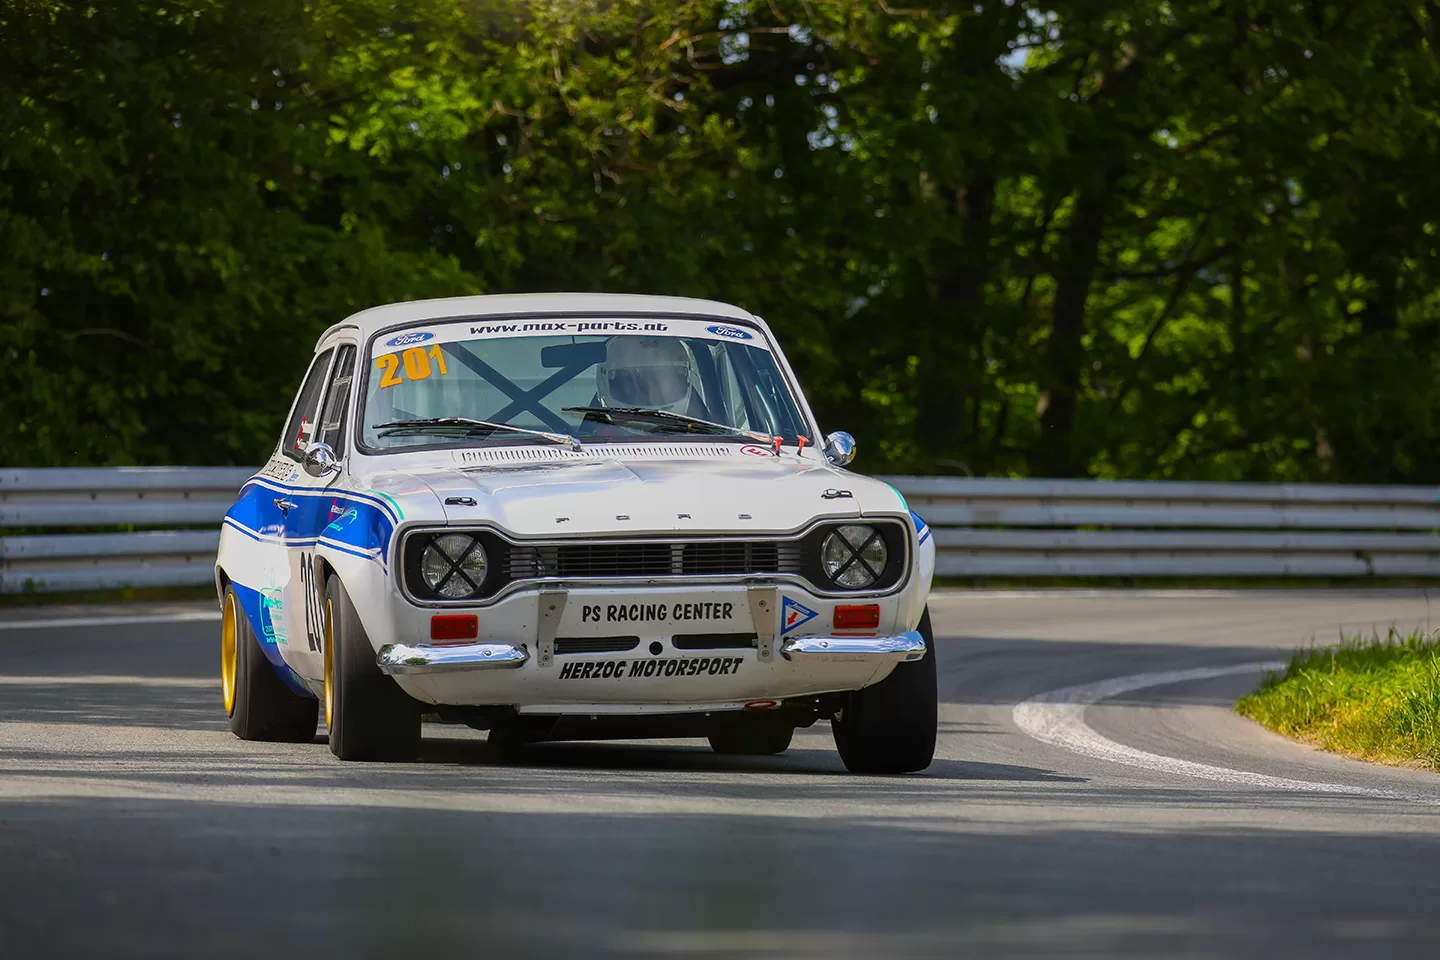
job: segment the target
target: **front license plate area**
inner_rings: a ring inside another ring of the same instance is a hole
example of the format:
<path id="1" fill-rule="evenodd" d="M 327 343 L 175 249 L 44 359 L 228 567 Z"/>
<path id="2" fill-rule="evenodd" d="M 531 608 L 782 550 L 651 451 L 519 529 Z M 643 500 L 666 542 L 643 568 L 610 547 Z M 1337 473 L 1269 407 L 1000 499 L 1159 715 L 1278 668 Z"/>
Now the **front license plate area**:
<path id="1" fill-rule="evenodd" d="M 561 637 L 591 637 L 636 636 L 646 639 L 668 638 L 678 635 L 702 635 L 748 633 L 754 630 L 746 595 L 734 591 L 685 593 L 684 595 L 647 595 L 576 592 L 570 594 L 558 632 Z"/>

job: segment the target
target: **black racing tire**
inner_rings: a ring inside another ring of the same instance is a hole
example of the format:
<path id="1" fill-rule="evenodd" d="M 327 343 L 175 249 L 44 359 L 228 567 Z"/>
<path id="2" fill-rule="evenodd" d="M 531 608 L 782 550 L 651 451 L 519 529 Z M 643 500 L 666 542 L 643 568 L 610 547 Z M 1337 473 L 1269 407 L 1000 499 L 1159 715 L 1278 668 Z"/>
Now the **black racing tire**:
<path id="1" fill-rule="evenodd" d="M 233 584 L 227 584 L 223 593 L 221 652 L 222 697 L 233 734 L 242 740 L 307 743 L 315 739 L 319 701 L 291 691 L 265 656 Z"/>
<path id="2" fill-rule="evenodd" d="M 402 762 L 413 761 L 419 754 L 422 722 L 420 704 L 402 691 L 392 678 L 379 671 L 376 656 L 355 607 L 339 578 L 333 575 L 327 580 L 325 602 L 325 714 L 331 752 L 341 760 Z"/>
<path id="3" fill-rule="evenodd" d="M 899 663 L 885 680 L 847 695 L 843 707 L 832 721 L 833 735 L 842 760 L 849 772 L 867 774 L 894 774 L 914 772 L 927 768 L 933 760 L 938 722 L 937 670 L 933 633 L 927 607 L 918 628 L 928 649 L 922 660 Z"/>
<path id="4" fill-rule="evenodd" d="M 764 756 L 780 754 L 789 748 L 796 727 L 792 724 L 763 714 L 753 715 L 739 715 L 724 718 L 721 725 L 708 735 L 708 740 L 713 752 L 723 755 Z"/>

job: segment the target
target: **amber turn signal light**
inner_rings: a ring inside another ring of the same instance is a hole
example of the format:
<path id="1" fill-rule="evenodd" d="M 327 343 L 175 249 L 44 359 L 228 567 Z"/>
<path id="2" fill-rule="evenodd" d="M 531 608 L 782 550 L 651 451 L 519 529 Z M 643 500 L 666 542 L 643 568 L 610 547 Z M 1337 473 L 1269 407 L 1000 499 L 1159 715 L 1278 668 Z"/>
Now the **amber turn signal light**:
<path id="1" fill-rule="evenodd" d="M 843 605 L 835 607 L 833 617 L 833 628 L 839 630 L 878 629 L 880 622 L 880 605 Z"/>
<path id="2" fill-rule="evenodd" d="M 431 640 L 442 641 L 459 641 L 476 639 L 478 635 L 478 616 L 473 615 L 432 615 L 430 632 Z"/>

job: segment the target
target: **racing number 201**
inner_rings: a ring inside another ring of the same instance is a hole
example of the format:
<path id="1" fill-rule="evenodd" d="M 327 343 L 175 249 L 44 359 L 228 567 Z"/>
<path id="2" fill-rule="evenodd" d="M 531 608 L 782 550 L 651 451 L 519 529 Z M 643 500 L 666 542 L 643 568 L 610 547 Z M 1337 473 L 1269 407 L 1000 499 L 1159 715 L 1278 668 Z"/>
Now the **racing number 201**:
<path id="1" fill-rule="evenodd" d="M 428 378 L 434 369 L 438 369 L 438 373 L 445 376 L 448 372 L 440 345 L 436 344 L 427 351 L 422 347 L 412 347 L 399 353 L 386 354 L 376 358 L 376 366 L 383 372 L 378 387 L 384 388 L 400 384 L 406 379 L 417 380 Z M 404 377 L 399 376 L 403 365 Z M 435 367 L 430 364 L 433 358 Z"/>
<path id="2" fill-rule="evenodd" d="M 314 573 L 313 554 L 301 552 L 300 557 L 300 575 L 307 644 L 309 650 L 318 652 L 323 649 L 322 645 L 324 636 L 324 613 Z"/>

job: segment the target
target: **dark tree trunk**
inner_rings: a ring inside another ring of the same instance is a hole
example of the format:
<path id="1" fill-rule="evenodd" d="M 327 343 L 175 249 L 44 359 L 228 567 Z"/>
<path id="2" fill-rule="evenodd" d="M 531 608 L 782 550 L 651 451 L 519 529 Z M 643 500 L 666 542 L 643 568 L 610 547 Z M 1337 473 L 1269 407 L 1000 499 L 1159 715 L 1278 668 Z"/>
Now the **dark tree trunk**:
<path id="1" fill-rule="evenodd" d="M 954 213 L 958 219 L 959 242 L 945 245 L 945 252 L 932 264 L 933 288 L 933 313 L 926 318 L 916 382 L 917 438 L 927 457 L 968 459 L 967 441 L 974 442 L 962 412 L 967 395 L 976 406 L 982 402 L 974 379 L 976 366 L 972 353 L 978 345 L 973 314 L 990 271 L 989 254 L 996 183 L 992 175 L 982 170 L 955 191 Z"/>
<path id="2" fill-rule="evenodd" d="M 1040 432 L 1030 461 L 1033 475 L 1053 477 L 1082 476 L 1086 473 L 1084 452 L 1077 448 L 1075 430 L 1084 355 L 1082 342 L 1088 298 L 1098 264 L 1100 244 L 1113 199 L 1112 190 L 1118 178 L 1119 168 L 1113 167 L 1106 172 L 1103 186 L 1082 192 L 1077 202 L 1074 217 L 1066 230 L 1061 260 L 1055 275 L 1056 288 L 1050 333 L 1040 379 L 1042 406 L 1039 416 Z"/>

